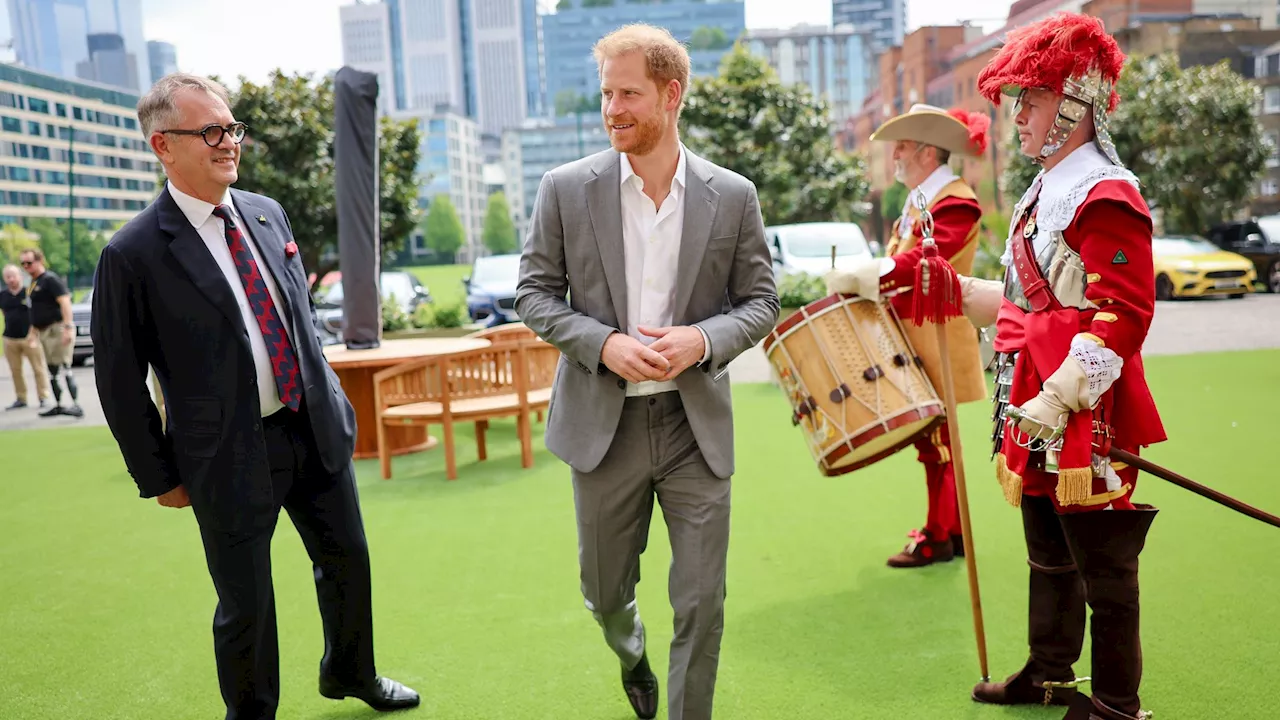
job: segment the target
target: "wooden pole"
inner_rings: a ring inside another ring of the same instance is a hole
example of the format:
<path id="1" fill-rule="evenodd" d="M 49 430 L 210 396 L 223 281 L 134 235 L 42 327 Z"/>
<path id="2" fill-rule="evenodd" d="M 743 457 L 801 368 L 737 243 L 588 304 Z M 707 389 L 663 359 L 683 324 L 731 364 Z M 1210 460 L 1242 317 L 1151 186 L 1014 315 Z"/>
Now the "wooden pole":
<path id="1" fill-rule="evenodd" d="M 942 362 L 943 390 L 952 462 L 954 470 L 970 596 L 982 681 L 990 682 L 983 616 L 978 580 L 976 554 L 974 548 L 963 460 L 963 453 L 956 409 L 954 383 L 946 332 L 946 322 L 935 323 L 935 330 Z"/>

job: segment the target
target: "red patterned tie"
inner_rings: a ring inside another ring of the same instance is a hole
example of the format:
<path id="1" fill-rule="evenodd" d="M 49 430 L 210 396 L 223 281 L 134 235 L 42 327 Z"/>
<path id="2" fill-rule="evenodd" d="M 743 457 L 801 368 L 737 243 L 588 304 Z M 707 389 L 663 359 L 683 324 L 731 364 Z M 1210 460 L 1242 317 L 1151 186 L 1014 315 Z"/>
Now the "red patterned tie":
<path id="1" fill-rule="evenodd" d="M 292 410 L 298 410 L 301 398 L 297 385 L 298 365 L 294 351 L 258 266 L 246 244 L 243 236 L 236 224 L 229 205 L 220 205 L 214 208 L 213 214 L 224 221 L 226 239 L 249 302 L 257 319 L 259 328 L 270 354 L 274 378 L 281 401 Z"/>

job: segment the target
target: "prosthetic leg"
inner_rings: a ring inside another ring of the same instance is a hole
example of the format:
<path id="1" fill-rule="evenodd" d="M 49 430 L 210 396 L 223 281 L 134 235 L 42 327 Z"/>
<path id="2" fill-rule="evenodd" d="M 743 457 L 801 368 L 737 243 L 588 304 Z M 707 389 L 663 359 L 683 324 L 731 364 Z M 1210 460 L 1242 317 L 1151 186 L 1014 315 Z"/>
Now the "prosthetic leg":
<path id="1" fill-rule="evenodd" d="M 40 417 L 50 417 L 60 415 L 66 415 L 74 417 L 83 417 L 83 411 L 78 403 L 78 386 L 69 364 L 65 363 L 59 365 L 51 364 L 47 366 L 49 375 L 50 388 L 54 397 L 54 406 L 40 413 Z M 62 389 L 59 381 L 60 377 L 65 380 L 72 406 L 66 408 L 61 407 Z"/>

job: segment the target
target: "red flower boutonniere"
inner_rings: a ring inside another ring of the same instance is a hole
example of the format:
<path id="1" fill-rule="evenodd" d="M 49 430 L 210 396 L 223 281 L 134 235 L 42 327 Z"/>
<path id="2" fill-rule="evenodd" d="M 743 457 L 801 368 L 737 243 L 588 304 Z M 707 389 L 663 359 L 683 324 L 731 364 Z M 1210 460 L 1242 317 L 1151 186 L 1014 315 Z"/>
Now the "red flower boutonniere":
<path id="1" fill-rule="evenodd" d="M 293 241 L 289 241 L 285 246 L 286 257 L 293 257 L 298 251 L 297 244 Z"/>

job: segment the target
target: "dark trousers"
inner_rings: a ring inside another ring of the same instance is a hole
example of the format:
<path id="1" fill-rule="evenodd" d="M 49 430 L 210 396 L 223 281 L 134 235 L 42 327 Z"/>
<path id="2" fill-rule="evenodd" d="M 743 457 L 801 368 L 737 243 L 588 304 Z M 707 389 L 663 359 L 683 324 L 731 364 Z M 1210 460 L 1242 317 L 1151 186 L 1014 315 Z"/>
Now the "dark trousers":
<path id="1" fill-rule="evenodd" d="M 312 561 L 326 649 L 320 664 L 320 673 L 350 684 L 373 682 L 374 676 L 370 566 L 352 464 L 333 475 L 324 469 L 303 406 L 299 413 L 284 409 L 262 421 L 270 467 L 275 506 L 270 522 L 252 531 L 230 533 L 200 528 L 207 561 L 218 599 L 213 625 L 214 645 L 220 688 L 227 707 L 226 720 L 270 720 L 275 718 L 279 699 L 279 659 L 270 549 L 279 508 L 286 509 Z"/>

